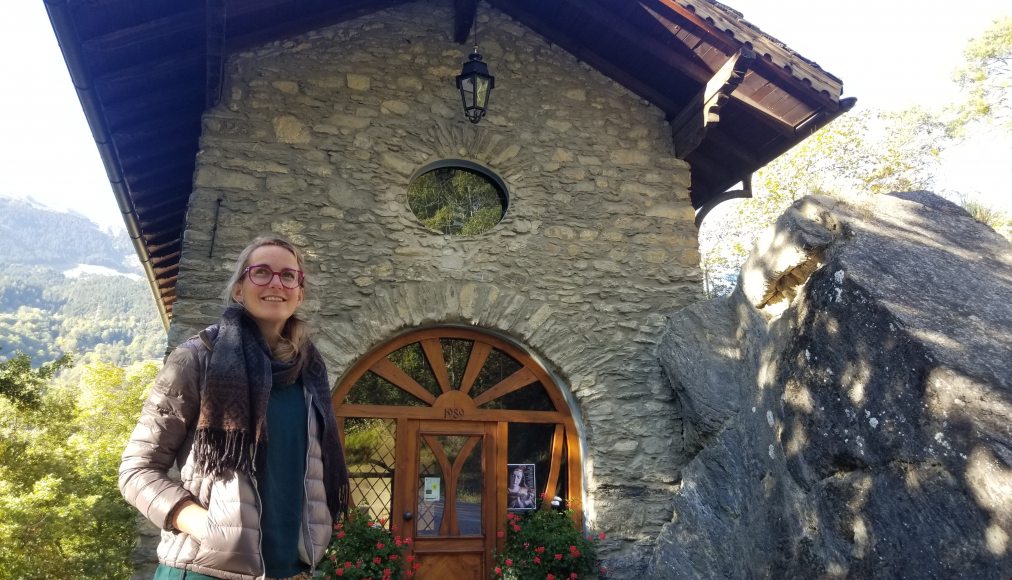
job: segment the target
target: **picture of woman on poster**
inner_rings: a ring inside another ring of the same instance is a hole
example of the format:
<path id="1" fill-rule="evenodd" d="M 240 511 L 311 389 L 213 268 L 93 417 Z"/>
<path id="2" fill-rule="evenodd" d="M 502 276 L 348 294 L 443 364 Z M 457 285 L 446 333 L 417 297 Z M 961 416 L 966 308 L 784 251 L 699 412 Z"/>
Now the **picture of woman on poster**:
<path id="1" fill-rule="evenodd" d="M 508 510 L 530 510 L 536 508 L 535 464 L 508 464 L 507 505 Z"/>

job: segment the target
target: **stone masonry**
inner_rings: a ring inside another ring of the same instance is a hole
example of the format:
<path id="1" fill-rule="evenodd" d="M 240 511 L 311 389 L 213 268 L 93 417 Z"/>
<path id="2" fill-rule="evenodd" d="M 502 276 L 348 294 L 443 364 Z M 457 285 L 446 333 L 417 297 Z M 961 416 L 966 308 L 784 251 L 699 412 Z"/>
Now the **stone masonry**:
<path id="1" fill-rule="evenodd" d="M 617 578 L 641 573 L 661 526 L 671 520 L 673 494 L 686 460 L 682 422 L 673 393 L 663 382 L 655 351 L 668 314 L 699 300 L 701 286 L 696 232 L 688 196 L 689 168 L 672 155 L 670 131 L 661 111 L 485 3 L 478 7 L 480 50 L 496 78 L 489 116 L 477 126 L 465 121 L 454 80 L 471 47 L 451 42 L 451 3 L 422 1 L 367 15 L 352 21 L 234 55 L 228 64 L 222 102 L 205 115 L 193 194 L 190 199 L 170 342 L 176 344 L 220 315 L 222 289 L 238 253 L 255 235 L 277 231 L 306 250 L 309 265 L 305 314 L 312 320 L 334 381 L 368 349 L 409 328 L 444 323 L 473 325 L 512 338 L 540 358 L 559 381 L 583 430 L 586 512 L 592 526 L 609 534 L 603 553 Z M 511 200 L 504 220 L 484 235 L 454 238 L 427 229 L 409 210 L 405 193 L 411 177 L 432 162 L 456 159 L 478 163 L 503 178 Z"/>

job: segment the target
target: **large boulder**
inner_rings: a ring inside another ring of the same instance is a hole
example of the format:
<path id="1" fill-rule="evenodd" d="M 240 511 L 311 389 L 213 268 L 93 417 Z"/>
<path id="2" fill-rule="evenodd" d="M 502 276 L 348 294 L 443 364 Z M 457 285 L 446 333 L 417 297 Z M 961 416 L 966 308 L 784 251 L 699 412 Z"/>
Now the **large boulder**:
<path id="1" fill-rule="evenodd" d="M 661 532 L 648 574 L 649 578 L 1012 578 L 1012 246 L 953 204 L 931 194 L 918 192 L 874 197 L 859 206 L 817 196 L 800 200 L 781 218 L 747 262 L 734 294 L 674 313 L 659 351 L 662 367 L 683 408 L 687 434 L 696 454 L 684 468 L 672 520 Z"/>

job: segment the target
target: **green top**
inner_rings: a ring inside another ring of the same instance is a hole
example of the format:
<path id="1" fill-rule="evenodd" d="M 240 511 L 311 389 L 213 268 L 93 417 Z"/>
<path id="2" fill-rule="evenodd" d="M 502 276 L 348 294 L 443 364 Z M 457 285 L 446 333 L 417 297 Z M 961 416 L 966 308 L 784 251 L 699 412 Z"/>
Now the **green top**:
<path id="1" fill-rule="evenodd" d="M 266 457 L 257 476 L 261 505 L 262 553 L 268 577 L 286 577 L 296 575 L 309 567 L 299 557 L 298 542 L 302 520 L 305 489 L 306 458 L 308 446 L 308 413 L 301 378 L 291 385 L 272 387 L 267 412 L 267 443 L 265 449 Z"/>

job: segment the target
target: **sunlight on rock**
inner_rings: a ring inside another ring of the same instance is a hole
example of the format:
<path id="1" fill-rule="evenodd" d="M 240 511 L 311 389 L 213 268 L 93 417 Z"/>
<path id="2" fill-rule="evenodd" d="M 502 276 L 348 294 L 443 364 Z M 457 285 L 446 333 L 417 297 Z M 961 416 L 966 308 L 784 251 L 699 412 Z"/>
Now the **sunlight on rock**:
<path id="1" fill-rule="evenodd" d="M 814 401 L 808 388 L 792 378 L 788 380 L 785 386 L 785 394 L 784 398 L 786 403 L 795 410 L 810 414 L 814 411 Z"/>
<path id="2" fill-rule="evenodd" d="M 808 438 L 802 422 L 796 418 L 792 425 L 790 438 L 784 446 L 786 456 L 795 456 L 802 453 L 809 444 Z"/>
<path id="3" fill-rule="evenodd" d="M 978 505 L 989 512 L 994 517 L 1007 521 L 1012 515 L 1012 470 L 1008 467 L 988 449 L 982 445 L 977 445 L 970 454 L 966 469 L 966 478 L 970 490 Z"/>
<path id="4" fill-rule="evenodd" d="M 989 551 L 996 556 L 1004 556 L 1008 550 L 1009 535 L 998 524 L 992 523 L 985 531 L 985 541 Z"/>
<path id="5" fill-rule="evenodd" d="M 869 363 L 863 360 L 859 360 L 850 362 L 842 374 L 841 380 L 843 385 L 850 385 L 848 389 L 848 396 L 852 404 L 856 406 L 860 406 L 864 404 L 866 394 L 866 390 L 871 374 L 871 369 Z"/>
<path id="6" fill-rule="evenodd" d="M 852 555 L 857 558 L 862 558 L 866 556 L 870 547 L 871 541 L 870 535 L 863 517 L 857 515 L 852 521 L 852 532 L 853 536 Z"/>

